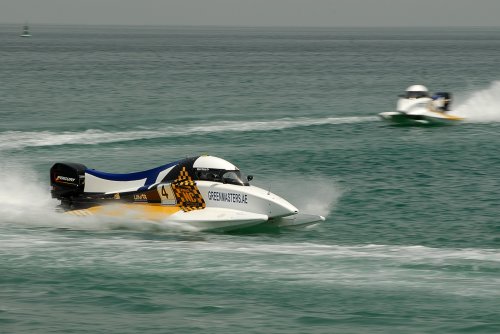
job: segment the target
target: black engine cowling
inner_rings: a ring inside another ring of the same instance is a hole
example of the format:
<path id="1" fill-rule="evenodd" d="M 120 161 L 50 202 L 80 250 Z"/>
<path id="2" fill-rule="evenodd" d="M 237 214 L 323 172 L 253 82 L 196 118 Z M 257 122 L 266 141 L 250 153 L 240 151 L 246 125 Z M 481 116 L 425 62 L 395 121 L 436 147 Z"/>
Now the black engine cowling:
<path id="1" fill-rule="evenodd" d="M 51 194 L 53 198 L 62 199 L 68 199 L 72 197 L 80 195 L 84 191 L 86 166 L 76 163 L 55 163 L 50 170 Z"/>

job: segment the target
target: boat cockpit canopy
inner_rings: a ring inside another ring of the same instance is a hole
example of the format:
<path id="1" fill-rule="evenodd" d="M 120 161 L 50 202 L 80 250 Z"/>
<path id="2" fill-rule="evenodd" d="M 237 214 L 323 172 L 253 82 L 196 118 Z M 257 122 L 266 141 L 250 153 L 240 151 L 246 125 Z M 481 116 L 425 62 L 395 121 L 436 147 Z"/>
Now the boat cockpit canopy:
<path id="1" fill-rule="evenodd" d="M 249 186 L 249 181 L 252 177 L 246 177 L 241 171 L 237 170 L 232 170 L 201 168 L 197 168 L 195 174 L 195 179 L 200 180 L 224 183 L 245 186 Z"/>
<path id="2" fill-rule="evenodd" d="M 425 97 L 429 97 L 429 91 L 426 86 L 420 85 L 412 85 L 406 89 L 405 95 L 403 95 L 404 98 L 411 99 L 421 98 Z"/>
<path id="3" fill-rule="evenodd" d="M 414 99 L 418 98 L 429 97 L 429 93 L 426 91 L 407 91 L 404 97 L 410 99 Z"/>

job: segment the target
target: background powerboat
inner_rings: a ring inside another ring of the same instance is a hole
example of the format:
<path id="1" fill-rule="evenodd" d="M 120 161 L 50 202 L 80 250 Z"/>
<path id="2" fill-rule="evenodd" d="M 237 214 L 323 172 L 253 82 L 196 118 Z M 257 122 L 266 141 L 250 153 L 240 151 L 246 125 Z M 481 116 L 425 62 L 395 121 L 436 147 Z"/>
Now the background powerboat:
<path id="1" fill-rule="evenodd" d="M 399 98 L 396 111 L 384 112 L 378 114 L 384 120 L 393 124 L 406 125 L 443 125 L 456 124 L 464 119 L 455 115 L 449 109 L 451 102 L 451 94 L 446 92 L 439 92 L 430 96 L 427 87 L 420 85 L 414 85 L 407 88 L 406 93 Z"/>

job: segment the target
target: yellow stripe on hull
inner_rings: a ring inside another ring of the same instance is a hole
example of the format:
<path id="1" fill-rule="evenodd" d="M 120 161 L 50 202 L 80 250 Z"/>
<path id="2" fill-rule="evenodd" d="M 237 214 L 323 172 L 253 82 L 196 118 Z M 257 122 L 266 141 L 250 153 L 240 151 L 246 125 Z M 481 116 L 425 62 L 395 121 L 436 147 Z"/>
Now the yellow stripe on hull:
<path id="1" fill-rule="evenodd" d="M 135 203 L 133 204 L 116 204 L 96 206 L 85 209 L 67 211 L 66 214 L 69 214 L 77 216 L 87 216 L 98 215 L 116 217 L 124 217 L 136 219 L 154 220 L 159 221 L 181 210 L 181 208 L 177 206 L 164 206 L 160 204 L 144 203 Z"/>
<path id="2" fill-rule="evenodd" d="M 462 117 L 448 114 L 436 111 L 433 111 L 438 114 L 439 114 L 444 118 L 448 120 L 454 120 L 461 121 L 465 119 Z"/>

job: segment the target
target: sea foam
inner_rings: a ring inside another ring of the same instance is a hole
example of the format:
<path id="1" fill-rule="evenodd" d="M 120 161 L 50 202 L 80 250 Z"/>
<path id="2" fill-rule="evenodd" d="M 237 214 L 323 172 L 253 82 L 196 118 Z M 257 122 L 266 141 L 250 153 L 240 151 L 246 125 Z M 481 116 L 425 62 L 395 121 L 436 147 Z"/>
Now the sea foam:
<path id="1" fill-rule="evenodd" d="M 7 131 L 0 133 L 0 150 L 22 149 L 28 147 L 34 147 L 55 146 L 71 144 L 76 145 L 92 145 L 108 143 L 132 141 L 146 139 L 177 137 L 214 133 L 233 132 L 272 131 L 293 128 L 324 125 L 349 124 L 374 121 L 378 118 L 367 116 L 358 116 L 356 117 L 296 118 L 284 118 L 275 120 L 242 122 L 230 121 L 220 122 L 209 124 L 203 126 L 193 125 L 180 128 L 178 126 L 153 128 L 149 129 L 139 129 L 128 131 L 119 131 L 111 132 L 94 129 L 90 129 L 78 132 L 66 131 L 62 132 L 46 131 L 32 131 L 28 132 L 18 131 Z"/>

